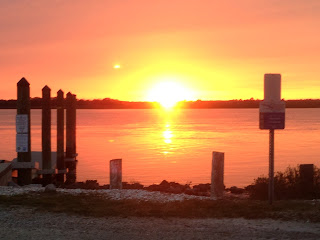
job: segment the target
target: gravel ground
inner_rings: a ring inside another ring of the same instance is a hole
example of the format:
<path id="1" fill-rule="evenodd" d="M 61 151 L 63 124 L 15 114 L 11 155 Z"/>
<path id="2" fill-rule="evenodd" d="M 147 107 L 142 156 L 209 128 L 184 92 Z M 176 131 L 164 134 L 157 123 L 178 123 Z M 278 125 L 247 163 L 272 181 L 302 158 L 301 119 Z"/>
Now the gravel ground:
<path id="1" fill-rule="evenodd" d="M 120 218 L 116 217 L 108 218 L 98 218 L 71 216 L 64 214 L 36 212 L 32 209 L 24 208 L 4 208 L 0 207 L 0 239 L 44 239 L 48 240 L 59 239 L 93 239 L 97 240 L 102 239 L 129 239 L 133 240 L 140 239 L 243 239 L 320 239 L 320 224 L 297 222 L 288 222 L 269 220 L 222 219 L 191 219 L 171 218 L 167 219 L 151 218 Z"/>
<path id="2" fill-rule="evenodd" d="M 300 222 L 291 221 L 289 222 L 265 219 L 261 220 L 231 219 L 194 219 L 172 218 L 165 219 L 157 218 L 138 218 L 134 217 L 124 218 L 115 217 L 103 218 L 98 218 L 70 215 L 58 213 L 40 212 L 34 209 L 25 207 L 13 207 L 9 208 L 0 206 L 0 239 L 71 239 L 132 239 L 130 240 L 141 239 L 320 239 L 320 223 Z M 139 190 L 82 190 L 76 189 L 72 190 L 58 189 L 59 192 L 67 192 L 72 194 L 89 193 L 101 194 L 107 198 L 116 199 L 139 199 L 151 201 L 158 201 L 162 202 L 173 201 L 195 198 L 205 199 L 208 197 L 203 197 L 191 196 L 183 194 L 165 194 L 157 192 L 151 192 Z M 12 195 L 31 192 L 39 192 L 44 191 L 44 188 L 38 186 L 20 187 L 19 188 L 7 187 L 0 187 L 0 195 Z"/>

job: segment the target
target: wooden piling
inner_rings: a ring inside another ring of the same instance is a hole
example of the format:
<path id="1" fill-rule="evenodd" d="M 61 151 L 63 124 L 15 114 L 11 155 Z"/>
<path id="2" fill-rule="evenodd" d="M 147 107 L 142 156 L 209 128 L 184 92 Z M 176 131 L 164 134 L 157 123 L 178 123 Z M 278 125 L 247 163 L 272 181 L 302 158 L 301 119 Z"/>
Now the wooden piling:
<path id="1" fill-rule="evenodd" d="M 122 159 L 112 159 L 114 160 L 110 160 L 110 189 L 122 189 Z"/>
<path id="2" fill-rule="evenodd" d="M 76 136 L 76 96 L 69 92 L 66 97 L 66 156 L 67 158 L 71 158 L 75 157 L 76 151 L 76 140 L 75 142 Z"/>
<path id="3" fill-rule="evenodd" d="M 211 184 L 211 197 L 218 199 L 223 197 L 224 187 L 224 153 L 222 152 L 213 152 L 212 155 L 212 165 Z"/>
<path id="4" fill-rule="evenodd" d="M 42 161 L 43 185 L 51 184 L 52 180 L 52 173 L 51 154 L 51 89 L 46 85 L 42 90 Z"/>
<path id="5" fill-rule="evenodd" d="M 60 185 L 60 184 L 64 183 L 64 174 L 66 173 L 64 159 L 64 93 L 61 89 L 57 93 L 57 160 L 56 158 L 58 172 L 56 176 L 57 183 Z"/>
<path id="6" fill-rule="evenodd" d="M 68 170 L 67 174 L 66 179 L 67 184 L 70 184 L 75 183 L 76 179 L 76 95 L 71 94 L 73 93 L 68 92 L 66 98 L 66 156 L 65 163 Z"/>
<path id="7" fill-rule="evenodd" d="M 299 168 L 300 182 L 300 186 L 302 198 L 307 199 L 312 199 L 315 197 L 314 190 L 314 165 L 312 164 L 301 164 Z"/>
<path id="8" fill-rule="evenodd" d="M 18 160 L 18 162 L 31 162 L 31 148 L 30 125 L 30 85 L 26 79 L 22 78 L 17 84 L 17 115 L 26 115 L 27 121 L 27 133 L 19 133 L 17 130 L 17 141 L 22 137 L 26 137 L 27 141 L 28 141 L 27 146 L 27 148 L 25 152 L 18 152 L 17 156 Z M 31 168 L 26 168 L 24 169 L 18 169 L 18 184 L 21 185 L 26 185 L 31 184 L 32 180 L 32 173 Z M 23 134 L 27 134 L 27 136 L 25 135 Z"/>

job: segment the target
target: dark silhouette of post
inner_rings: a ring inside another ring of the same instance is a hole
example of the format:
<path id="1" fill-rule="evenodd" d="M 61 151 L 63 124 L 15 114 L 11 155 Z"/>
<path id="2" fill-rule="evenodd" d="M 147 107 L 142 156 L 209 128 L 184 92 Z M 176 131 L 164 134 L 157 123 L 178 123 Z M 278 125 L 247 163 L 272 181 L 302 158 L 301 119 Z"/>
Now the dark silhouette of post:
<path id="1" fill-rule="evenodd" d="M 76 179 L 76 96 L 69 92 L 66 97 L 66 156 L 65 163 L 68 170 L 66 178 L 66 183 L 69 184 L 75 183 Z"/>
<path id="2" fill-rule="evenodd" d="M 315 195 L 314 188 L 314 165 L 312 164 L 301 164 L 299 167 L 300 182 L 301 186 L 300 185 L 302 198 L 307 199 L 314 199 Z"/>
<path id="3" fill-rule="evenodd" d="M 212 165 L 211 184 L 211 197 L 218 199 L 223 197 L 224 187 L 224 153 L 222 152 L 213 152 L 212 155 Z"/>
<path id="4" fill-rule="evenodd" d="M 57 158 L 56 160 L 58 172 L 56 176 L 57 184 L 60 184 L 59 185 L 64 183 L 64 174 L 66 173 L 64 159 L 64 92 L 60 89 L 57 93 L 57 144 Z"/>
<path id="5" fill-rule="evenodd" d="M 268 193 L 268 200 L 270 205 L 272 205 L 274 200 L 274 129 L 270 129 L 269 132 L 269 174 Z"/>
<path id="6" fill-rule="evenodd" d="M 122 189 L 122 159 L 112 159 L 114 160 L 110 160 L 110 189 Z"/>
<path id="7" fill-rule="evenodd" d="M 20 115 L 20 114 L 27 115 L 28 122 L 27 131 L 28 136 L 27 137 L 28 142 L 27 146 L 27 151 L 25 152 L 18 152 L 18 162 L 30 162 L 31 164 L 31 147 L 30 126 L 30 85 L 26 79 L 22 78 L 17 84 L 17 114 Z M 18 169 L 18 184 L 20 185 L 24 185 L 31 184 L 32 180 L 32 173 L 31 168 L 25 168 L 23 169 Z M 17 141 L 19 137 L 19 133 L 17 133 Z"/>
<path id="8" fill-rule="evenodd" d="M 42 161 L 43 185 L 51 184 L 52 180 L 52 176 L 53 172 L 51 160 L 51 89 L 46 85 L 42 90 Z"/>

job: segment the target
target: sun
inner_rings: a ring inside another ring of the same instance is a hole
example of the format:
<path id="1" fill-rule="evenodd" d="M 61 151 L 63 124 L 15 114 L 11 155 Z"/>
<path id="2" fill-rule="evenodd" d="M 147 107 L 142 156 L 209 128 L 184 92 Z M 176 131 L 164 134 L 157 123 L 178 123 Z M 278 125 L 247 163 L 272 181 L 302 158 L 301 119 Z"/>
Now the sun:
<path id="1" fill-rule="evenodd" d="M 148 96 L 148 100 L 158 102 L 162 105 L 161 106 L 167 109 L 173 108 L 180 101 L 187 100 L 191 100 L 193 97 L 192 91 L 177 83 L 178 82 L 167 81 L 163 81 L 158 83 L 149 91 Z"/>

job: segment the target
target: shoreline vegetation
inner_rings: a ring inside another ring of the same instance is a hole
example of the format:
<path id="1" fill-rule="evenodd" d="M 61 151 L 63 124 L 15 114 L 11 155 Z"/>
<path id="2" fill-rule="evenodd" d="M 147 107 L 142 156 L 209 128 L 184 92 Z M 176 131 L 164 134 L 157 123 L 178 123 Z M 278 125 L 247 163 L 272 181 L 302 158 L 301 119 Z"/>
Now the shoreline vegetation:
<path id="1" fill-rule="evenodd" d="M 160 104 L 156 102 L 146 102 L 124 101 L 114 99 L 106 98 L 104 99 L 95 99 L 91 100 L 79 99 L 77 101 L 77 109 L 146 109 L 161 108 Z M 194 101 L 181 101 L 177 103 L 177 108 L 188 109 L 199 109 L 222 108 L 259 108 L 259 104 L 261 100 L 251 98 L 246 100 L 228 100 L 224 101 L 220 100 L 214 101 L 204 101 L 200 100 Z M 286 108 L 320 108 L 320 99 L 302 99 L 298 100 L 283 100 L 286 104 Z M 0 100 L 0 109 L 16 109 L 17 101 L 13 99 L 8 100 Z M 31 109 L 42 109 L 42 98 L 36 97 L 31 99 Z M 51 105 L 54 110 L 56 107 L 56 98 L 52 98 L 52 103 Z"/>

